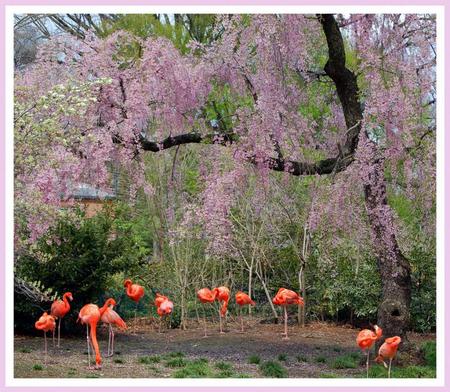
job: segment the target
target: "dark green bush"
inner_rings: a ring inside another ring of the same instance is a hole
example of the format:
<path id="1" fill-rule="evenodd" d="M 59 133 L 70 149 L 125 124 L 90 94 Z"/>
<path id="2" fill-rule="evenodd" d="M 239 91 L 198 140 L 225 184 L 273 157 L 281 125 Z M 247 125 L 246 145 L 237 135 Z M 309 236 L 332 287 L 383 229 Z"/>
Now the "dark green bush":
<path id="1" fill-rule="evenodd" d="M 132 233 L 131 229 L 117 225 L 117 220 L 113 211 L 107 210 L 89 219 L 80 214 L 79 221 L 60 221 L 44 236 L 35 244 L 36 251 L 19 255 L 16 262 L 16 273 L 30 281 L 39 280 L 44 287 L 51 288 L 60 295 L 66 291 L 72 292 L 74 299 L 71 303 L 71 312 L 64 318 L 63 328 L 70 328 L 71 332 L 81 331 L 80 327 L 74 328 L 79 308 L 88 303 L 96 303 L 101 305 L 107 296 L 114 296 L 119 305 L 125 295 L 123 287 L 111 288 L 110 278 L 113 274 L 122 272 L 131 271 L 143 262 L 143 257 L 147 251 L 142 240 Z M 44 310 L 49 310 L 51 303 L 33 304 L 27 297 L 15 293 L 15 324 L 16 330 L 22 330 L 33 331 L 34 323 Z"/>

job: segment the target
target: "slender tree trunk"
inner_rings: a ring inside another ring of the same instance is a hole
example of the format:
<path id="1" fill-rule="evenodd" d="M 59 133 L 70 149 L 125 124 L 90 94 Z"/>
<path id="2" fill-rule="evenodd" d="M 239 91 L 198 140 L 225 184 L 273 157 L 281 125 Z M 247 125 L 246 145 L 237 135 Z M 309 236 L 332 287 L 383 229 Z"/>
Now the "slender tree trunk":
<path id="1" fill-rule="evenodd" d="M 252 299 L 252 284 L 253 266 L 253 259 L 252 261 L 249 269 L 248 284 L 248 294 Z M 248 314 L 251 315 L 251 305 L 248 305 Z"/>
<path id="2" fill-rule="evenodd" d="M 255 269 L 255 271 L 262 285 L 269 303 L 271 307 L 272 311 L 273 314 L 275 319 L 278 319 L 278 314 L 273 304 L 272 299 L 269 292 L 267 288 L 266 282 L 264 280 L 262 275 L 262 271 L 258 271 L 258 264 Z"/>

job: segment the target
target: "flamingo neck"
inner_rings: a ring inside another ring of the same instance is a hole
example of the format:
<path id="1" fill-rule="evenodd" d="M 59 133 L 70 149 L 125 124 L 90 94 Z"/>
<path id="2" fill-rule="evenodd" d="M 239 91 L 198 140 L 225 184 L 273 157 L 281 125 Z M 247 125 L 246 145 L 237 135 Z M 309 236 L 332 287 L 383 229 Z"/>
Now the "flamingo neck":
<path id="1" fill-rule="evenodd" d="M 112 299 L 111 298 L 107 300 L 101 308 L 99 308 L 100 314 L 101 315 L 103 315 L 107 309 L 112 303 Z"/>
<path id="2" fill-rule="evenodd" d="M 65 307 L 66 310 L 69 310 L 70 308 L 70 304 L 68 298 L 67 299 L 68 295 L 66 294 L 63 295 L 63 300 Z"/>

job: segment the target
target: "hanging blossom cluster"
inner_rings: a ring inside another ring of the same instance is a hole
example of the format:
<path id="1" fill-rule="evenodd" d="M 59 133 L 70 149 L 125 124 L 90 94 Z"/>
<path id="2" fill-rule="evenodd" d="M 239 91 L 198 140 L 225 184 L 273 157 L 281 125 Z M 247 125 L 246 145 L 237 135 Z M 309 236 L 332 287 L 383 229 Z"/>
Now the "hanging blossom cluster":
<path id="1" fill-rule="evenodd" d="M 36 63 L 15 77 L 16 106 L 15 111 L 16 155 L 16 198 L 22 201 L 16 210 L 27 223 L 27 231 L 30 239 L 34 240 L 44 233 L 54 220 L 62 201 L 66 202 L 71 189 L 78 183 L 85 183 L 105 191 L 111 191 L 111 169 L 118 166 L 129 175 L 130 196 L 134 197 L 139 188 L 150 194 L 153 188 L 145 181 L 143 162 L 141 156 L 140 137 L 150 135 L 156 139 L 185 132 L 203 126 L 197 112 L 203 105 L 210 88 L 208 66 L 189 56 L 183 56 L 165 39 L 151 39 L 143 43 L 127 34 L 119 32 L 103 40 L 90 34 L 83 42 L 67 36 L 58 37 L 41 47 Z M 128 52 L 131 45 L 142 45 L 143 56 L 134 56 Z M 42 205 L 39 214 L 30 215 L 29 211 L 38 211 L 36 204 Z"/>
<path id="2" fill-rule="evenodd" d="M 17 196 L 28 202 L 48 206 L 56 204 L 68 183 L 67 178 L 104 188 L 110 186 L 110 166 L 117 163 L 130 177 L 131 197 L 141 188 L 150 194 L 153 190 L 145 180 L 140 137 L 157 143 L 167 137 L 188 133 L 211 134 L 211 125 L 204 115 L 213 86 L 228 86 L 239 103 L 233 115 L 233 128 L 226 131 L 236 135 L 232 150 L 236 168 L 229 170 L 214 168 L 203 175 L 206 181 L 201 217 L 212 249 L 224 250 L 230 234 L 228 215 L 233 204 L 233 194 L 245 176 L 242 162 L 250 160 L 255 163 L 263 179 L 268 177 L 270 157 L 309 161 L 337 154 L 337 142 L 344 140 L 346 131 L 342 113 L 331 83 L 321 83 L 314 75 L 321 60 L 320 53 L 326 56 L 326 45 L 320 23 L 313 18 L 302 15 L 223 15 L 216 25 L 221 37 L 210 45 L 193 44 L 197 50 L 183 56 L 168 39 L 158 38 L 141 39 L 124 32 L 117 32 L 104 39 L 89 35 L 82 41 L 63 36 L 57 37 L 41 48 L 37 62 L 16 77 L 16 96 L 23 105 L 16 114 L 16 120 L 29 106 L 41 125 L 50 117 L 54 124 L 46 130 L 58 129 L 62 136 L 51 143 L 51 160 L 46 157 L 26 175 L 34 178 L 29 187 L 23 173 L 18 174 Z M 342 20 L 351 48 L 357 54 L 365 124 L 370 124 L 371 138 L 377 138 L 386 162 L 404 159 L 407 176 L 412 180 L 433 171 L 432 165 L 424 169 L 418 161 L 409 161 L 405 154 L 421 137 L 424 123 L 432 108 L 427 102 L 434 94 L 434 21 L 430 17 L 415 15 L 353 15 Z M 67 110 L 75 108 L 75 113 L 54 111 L 58 104 L 34 106 L 40 98 L 56 92 L 57 86 L 70 86 L 75 89 L 90 83 L 89 94 L 74 90 L 64 94 L 88 100 L 77 106 L 67 103 Z M 18 159 L 34 159 L 46 141 L 30 139 L 28 145 L 17 153 Z M 347 186 L 343 179 L 335 182 L 337 202 L 344 203 Z M 34 239 L 48 227 L 43 216 L 30 227 Z M 17 124 L 15 132 L 26 141 L 30 130 L 40 134 L 31 122 L 25 130 Z M 339 210 L 347 218 L 359 214 L 355 208 L 347 215 L 342 205 Z"/>

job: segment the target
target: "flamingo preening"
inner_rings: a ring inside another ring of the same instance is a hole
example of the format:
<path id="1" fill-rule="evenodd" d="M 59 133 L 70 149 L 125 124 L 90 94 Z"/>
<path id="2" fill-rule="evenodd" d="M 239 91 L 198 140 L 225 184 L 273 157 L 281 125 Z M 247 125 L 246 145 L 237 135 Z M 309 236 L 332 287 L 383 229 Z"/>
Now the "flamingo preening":
<path id="1" fill-rule="evenodd" d="M 157 312 L 160 317 L 159 329 L 159 333 L 161 333 L 161 328 L 162 318 L 171 314 L 173 310 L 173 306 L 174 306 L 172 301 L 170 301 L 168 297 L 160 294 L 161 293 L 156 293 L 156 297 L 154 303 L 157 308 Z"/>
<path id="2" fill-rule="evenodd" d="M 356 341 L 358 345 L 363 351 L 367 351 L 366 369 L 367 377 L 369 377 L 369 360 L 370 350 L 372 346 L 382 335 L 382 329 L 376 325 L 374 327 L 374 331 L 368 330 L 370 329 L 365 329 L 360 331 L 357 336 Z"/>
<path id="3" fill-rule="evenodd" d="M 398 347 L 401 342 L 401 338 L 399 336 L 395 336 L 386 339 L 379 349 L 378 355 L 375 360 L 378 363 L 382 363 L 388 370 L 388 378 L 392 377 L 391 376 L 391 366 L 393 358 L 395 357 L 398 349 Z M 389 359 L 389 366 L 386 366 L 385 359 Z"/>
<path id="4" fill-rule="evenodd" d="M 101 316 L 101 321 L 106 324 L 108 324 L 109 333 L 108 342 L 108 346 L 107 357 L 113 356 L 114 352 L 114 334 L 113 325 L 117 325 L 120 329 L 124 330 L 127 329 L 127 325 L 114 309 L 115 301 L 114 302 L 110 301 L 108 306 L 105 302 L 105 305 L 99 309 Z"/>
<path id="5" fill-rule="evenodd" d="M 128 297 L 136 303 L 134 322 L 134 330 L 136 333 L 136 329 L 137 309 L 139 300 L 143 297 L 145 292 L 143 287 L 141 285 L 137 284 L 133 284 L 131 280 L 127 278 L 124 282 L 124 286 L 126 289 L 126 293 Z"/>
<path id="6" fill-rule="evenodd" d="M 213 291 L 215 298 L 216 299 L 220 302 L 222 302 L 222 305 L 219 311 L 219 316 L 220 334 L 224 334 L 223 327 L 222 319 L 226 314 L 230 296 L 230 291 L 227 287 L 223 286 L 219 286 L 221 287 L 214 288 Z"/>
<path id="7" fill-rule="evenodd" d="M 284 306 L 284 322 L 285 326 L 283 335 L 285 336 L 282 339 L 286 340 L 289 339 L 287 329 L 287 320 L 288 316 L 287 311 L 287 305 L 298 304 L 304 306 L 304 302 L 302 297 L 301 297 L 295 292 L 291 290 L 284 288 L 280 288 L 275 296 L 272 301 L 275 305 Z"/>
<path id="8" fill-rule="evenodd" d="M 96 363 L 94 369 L 101 369 L 101 365 L 102 361 L 98 344 L 96 335 L 96 331 L 97 325 L 101 318 L 102 314 L 98 306 L 94 304 L 88 304 L 83 306 L 79 313 L 78 320 L 81 324 L 85 324 L 87 328 L 87 338 L 88 360 L 88 368 L 92 369 L 90 365 L 90 345 L 92 344 L 96 357 L 95 361 Z M 102 308 L 102 312 L 105 312 L 107 307 L 111 304 L 115 306 L 115 300 L 109 297 Z M 90 329 L 90 336 L 89 333 L 89 327 Z"/>
<path id="9" fill-rule="evenodd" d="M 203 288 L 197 291 L 197 296 L 198 298 L 203 304 L 208 303 L 213 303 L 215 300 L 215 293 L 208 288 Z M 206 321 L 206 317 L 205 308 L 204 310 L 204 337 L 207 337 Z"/>
<path id="10" fill-rule="evenodd" d="M 51 306 L 51 315 L 56 319 L 58 319 L 58 332 L 57 347 L 60 348 L 60 333 L 61 319 L 70 311 L 70 307 L 69 300 L 72 301 L 73 299 L 71 292 L 67 292 L 63 294 L 62 300 L 58 299 L 53 302 Z M 55 330 L 53 330 L 53 346 L 55 342 Z"/>
<path id="11" fill-rule="evenodd" d="M 250 297 L 250 296 L 245 293 L 241 291 L 238 291 L 235 296 L 236 302 L 239 306 L 239 310 L 241 325 L 241 330 L 242 334 L 244 331 L 244 327 L 242 315 L 242 306 L 247 305 L 255 305 L 255 303 Z"/>
<path id="12" fill-rule="evenodd" d="M 45 365 L 47 362 L 47 346 L 46 333 L 49 331 L 54 331 L 56 326 L 55 317 L 46 313 L 48 312 L 44 312 L 42 316 L 35 323 L 35 328 L 39 330 L 44 331 L 44 341 L 45 361 Z"/>

